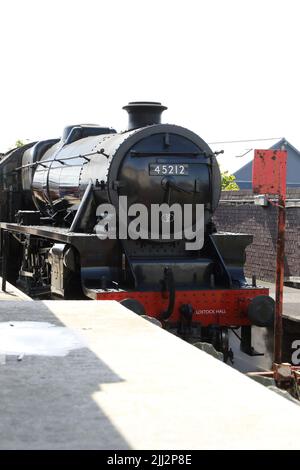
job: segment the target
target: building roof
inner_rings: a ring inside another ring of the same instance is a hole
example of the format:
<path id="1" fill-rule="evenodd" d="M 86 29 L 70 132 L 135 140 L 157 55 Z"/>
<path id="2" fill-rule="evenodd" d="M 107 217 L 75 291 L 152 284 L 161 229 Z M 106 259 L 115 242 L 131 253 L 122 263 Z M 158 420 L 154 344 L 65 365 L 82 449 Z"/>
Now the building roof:
<path id="1" fill-rule="evenodd" d="M 227 171 L 231 174 L 233 174 L 244 167 L 253 160 L 255 149 L 261 149 L 280 148 L 284 145 L 292 149 L 300 155 L 299 151 L 283 137 L 281 138 L 277 138 L 248 141 L 240 141 L 221 143 L 216 143 L 210 144 L 211 149 L 214 151 L 224 150 L 224 153 L 218 156 L 217 159 L 222 172 Z"/>
<path id="2" fill-rule="evenodd" d="M 227 171 L 236 177 L 236 181 L 240 189 L 248 189 L 252 188 L 252 164 L 254 157 L 254 153 L 255 149 L 286 149 L 288 157 L 287 162 L 287 187 L 300 187 L 300 151 L 284 138 L 279 139 L 270 139 L 241 142 L 232 142 L 224 144 L 224 153 L 217 157 L 222 171 Z M 210 145 L 215 152 L 216 150 L 216 144 Z"/>

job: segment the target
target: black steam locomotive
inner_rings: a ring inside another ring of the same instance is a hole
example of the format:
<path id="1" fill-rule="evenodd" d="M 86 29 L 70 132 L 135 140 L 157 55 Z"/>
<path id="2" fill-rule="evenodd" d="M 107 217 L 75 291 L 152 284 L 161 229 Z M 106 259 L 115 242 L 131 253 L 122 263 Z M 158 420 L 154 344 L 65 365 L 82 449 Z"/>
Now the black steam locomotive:
<path id="1" fill-rule="evenodd" d="M 33 298 L 49 295 L 70 299 L 83 298 L 117 300 L 136 312 L 158 318 L 166 328 L 175 328 L 180 335 L 186 337 L 197 332 L 200 338 L 213 342 L 218 349 L 228 353 L 228 327 L 242 327 L 241 344 L 244 351 L 252 355 L 251 325 L 265 326 L 272 323 L 274 306 L 267 289 L 247 285 L 243 271 L 246 247 L 252 242 L 252 235 L 217 233 L 211 218 L 218 205 L 221 188 L 220 173 L 215 154 L 201 138 L 189 130 L 175 125 L 161 124 L 161 114 L 167 108 L 156 102 L 132 102 L 123 108 L 129 113 L 128 131 L 118 133 L 112 128 L 93 125 L 76 125 L 65 127 L 61 138 L 31 143 L 8 152 L 0 160 L 0 204 L 2 276 L 17 285 Z M 175 239 L 171 229 L 169 238 L 140 237 L 134 240 L 119 236 L 105 239 L 97 234 L 97 225 L 104 215 L 96 211 L 100 204 L 109 203 L 116 207 L 117 223 L 120 215 L 118 205 L 121 196 L 127 196 L 128 206 L 141 203 L 150 211 L 153 204 L 203 205 L 205 226 L 204 243 L 201 249 L 187 250 L 185 237 Z"/>

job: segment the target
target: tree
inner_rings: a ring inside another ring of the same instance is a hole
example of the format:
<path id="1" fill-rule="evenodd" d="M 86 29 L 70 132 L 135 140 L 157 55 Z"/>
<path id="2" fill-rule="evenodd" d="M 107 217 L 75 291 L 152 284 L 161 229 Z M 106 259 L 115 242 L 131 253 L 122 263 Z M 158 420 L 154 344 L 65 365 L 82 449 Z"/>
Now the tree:
<path id="1" fill-rule="evenodd" d="M 25 144 L 22 140 L 18 139 L 17 141 L 16 139 L 15 146 L 17 148 L 19 148 L 25 145 Z"/>
<path id="2" fill-rule="evenodd" d="M 224 171 L 221 176 L 222 186 L 222 190 L 226 190 L 227 191 L 232 190 L 237 191 L 235 190 L 239 190 L 239 187 L 235 181 L 235 176 L 228 173 L 228 171 Z"/>
<path id="3" fill-rule="evenodd" d="M 6 152 L 9 152 L 16 149 L 16 148 L 20 148 L 24 146 L 25 144 L 26 146 L 26 143 L 20 139 L 17 139 L 15 142 L 14 146 L 9 148 L 8 149 Z"/>

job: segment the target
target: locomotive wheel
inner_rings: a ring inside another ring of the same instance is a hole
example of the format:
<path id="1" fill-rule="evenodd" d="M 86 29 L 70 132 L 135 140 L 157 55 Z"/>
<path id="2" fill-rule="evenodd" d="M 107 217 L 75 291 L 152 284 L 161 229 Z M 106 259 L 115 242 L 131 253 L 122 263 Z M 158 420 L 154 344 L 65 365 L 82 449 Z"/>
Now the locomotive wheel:
<path id="1" fill-rule="evenodd" d="M 138 315 L 146 315 L 146 313 L 144 307 L 140 302 L 135 299 L 129 298 L 128 298 L 121 300 L 119 303 L 128 309 L 132 311 Z"/>

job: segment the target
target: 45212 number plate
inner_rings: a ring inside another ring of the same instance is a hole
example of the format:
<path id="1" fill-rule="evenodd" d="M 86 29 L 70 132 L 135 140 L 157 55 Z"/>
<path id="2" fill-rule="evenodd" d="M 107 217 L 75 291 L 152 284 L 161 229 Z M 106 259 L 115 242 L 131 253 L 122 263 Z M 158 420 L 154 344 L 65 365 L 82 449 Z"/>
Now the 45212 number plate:
<path id="1" fill-rule="evenodd" d="M 183 175 L 188 175 L 189 173 L 189 165 L 187 164 L 150 164 L 149 167 L 149 174 L 152 176 L 174 175 L 178 176 Z"/>

